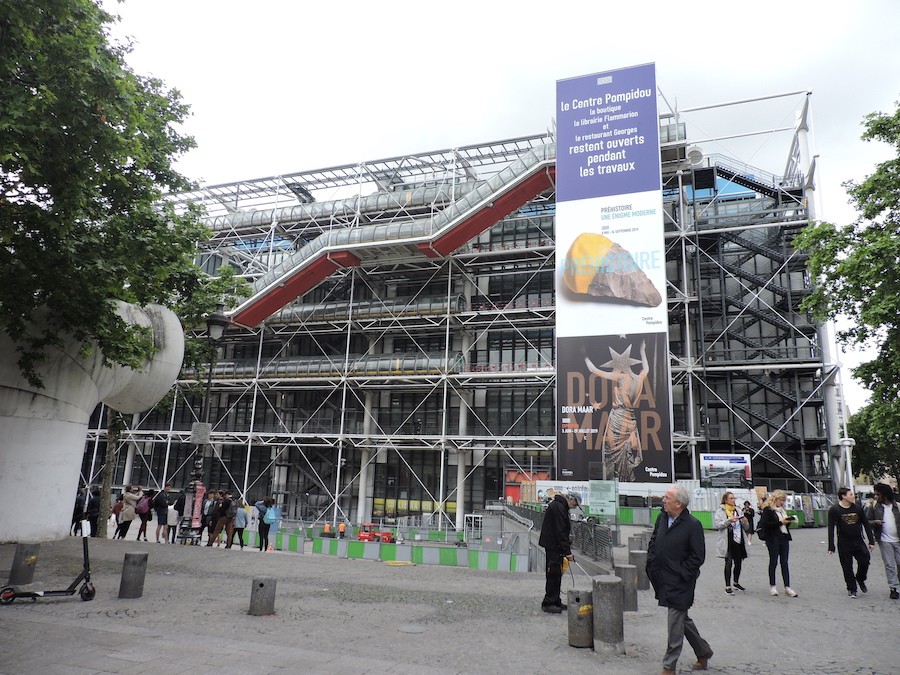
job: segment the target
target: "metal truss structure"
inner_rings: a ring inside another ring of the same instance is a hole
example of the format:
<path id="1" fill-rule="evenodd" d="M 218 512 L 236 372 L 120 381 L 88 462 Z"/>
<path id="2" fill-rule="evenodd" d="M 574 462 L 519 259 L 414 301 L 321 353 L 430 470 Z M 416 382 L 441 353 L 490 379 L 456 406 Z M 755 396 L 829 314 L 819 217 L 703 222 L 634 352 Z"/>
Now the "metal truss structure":
<path id="1" fill-rule="evenodd" d="M 212 455 L 206 459 L 206 482 L 235 488 L 250 501 L 272 493 L 292 517 L 367 520 L 431 513 L 442 526 L 462 527 L 464 513 L 509 492 L 525 477 L 555 475 L 555 274 L 554 213 L 555 146 L 551 136 L 537 135 L 204 188 L 171 197 L 179 209 L 194 201 L 205 207 L 213 237 L 201 245 L 200 262 L 212 275 L 225 263 L 253 284 L 253 295 L 229 314 L 234 322 L 221 343 L 212 373 Z M 697 477 L 699 451 L 750 453 L 757 482 L 804 492 L 830 488 L 830 456 L 839 435 L 834 376 L 826 332 L 798 307 L 810 288 L 803 254 L 792 247 L 793 236 L 809 220 L 814 168 L 806 149 L 808 95 L 798 92 L 754 101 L 789 102 L 798 122 L 785 128 L 737 134 L 688 139 L 692 117 L 732 118 L 733 103 L 661 114 L 671 376 L 677 478 Z M 191 425 L 198 420 L 203 373 L 189 373 L 175 385 L 175 408 L 134 416 L 124 434 L 116 476 L 122 482 L 185 485 L 192 453 Z M 783 173 L 766 173 L 734 157 L 705 150 L 729 138 L 789 137 L 779 148 L 788 157 Z M 97 475 L 106 438 L 103 408 L 92 419 L 83 471 L 86 481 Z"/>

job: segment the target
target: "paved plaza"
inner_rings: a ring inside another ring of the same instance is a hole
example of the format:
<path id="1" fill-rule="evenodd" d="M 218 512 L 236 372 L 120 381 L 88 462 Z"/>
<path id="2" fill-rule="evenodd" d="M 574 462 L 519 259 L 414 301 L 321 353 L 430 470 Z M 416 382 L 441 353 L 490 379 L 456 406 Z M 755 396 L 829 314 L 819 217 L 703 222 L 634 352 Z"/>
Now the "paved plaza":
<path id="1" fill-rule="evenodd" d="M 659 673 L 665 645 L 666 615 L 647 590 L 639 592 L 639 611 L 625 614 L 625 656 L 611 656 L 568 646 L 568 616 L 542 614 L 543 575 L 534 573 L 502 573 L 423 565 L 392 566 L 379 562 L 287 553 L 92 539 L 90 551 L 96 598 L 88 603 L 73 597 L 21 600 L 0 608 L 0 674 L 168 673 L 424 673 L 428 674 L 594 672 L 622 675 Z M 795 531 L 791 552 L 792 584 L 800 597 L 768 596 L 765 544 L 753 544 L 741 578 L 747 593 L 724 594 L 723 561 L 712 554 L 714 534 L 707 533 L 708 557 L 699 580 L 693 618 L 715 651 L 709 672 L 761 674 L 900 674 L 900 601 L 890 601 L 878 550 L 874 551 L 868 593 L 848 599 L 837 558 L 826 553 L 824 528 Z M 42 545 L 32 588 L 65 588 L 81 569 L 81 539 L 75 537 Z M 143 596 L 137 600 L 117 598 L 125 552 L 149 551 Z M 248 615 L 253 577 L 275 577 L 277 585 L 274 616 L 257 617 Z M 565 577 L 563 589 L 590 588 L 590 579 L 573 566 L 574 573 Z M 16 546 L 1 545 L 0 574 L 6 581 Z M 693 655 L 686 644 L 678 673 L 689 673 Z M 628 554 L 620 547 L 615 554 L 624 561 Z"/>

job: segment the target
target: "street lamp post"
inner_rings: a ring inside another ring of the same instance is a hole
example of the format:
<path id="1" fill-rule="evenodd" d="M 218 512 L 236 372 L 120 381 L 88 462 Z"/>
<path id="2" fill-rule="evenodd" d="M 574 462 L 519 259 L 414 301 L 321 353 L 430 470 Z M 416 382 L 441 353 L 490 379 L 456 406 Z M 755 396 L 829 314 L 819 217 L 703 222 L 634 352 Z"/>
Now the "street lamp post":
<path id="1" fill-rule="evenodd" d="M 218 344 L 230 322 L 224 312 L 224 304 L 218 304 L 215 311 L 206 317 L 207 337 L 210 347 L 207 378 L 202 407 L 201 421 L 192 425 L 191 441 L 195 444 L 193 468 L 191 474 L 191 481 L 185 492 L 185 504 L 178 535 L 178 542 L 185 544 L 199 544 L 202 535 L 201 524 L 203 501 L 206 489 L 202 482 L 203 460 L 210 442 L 211 427 L 210 419 L 212 374 L 215 363 Z"/>

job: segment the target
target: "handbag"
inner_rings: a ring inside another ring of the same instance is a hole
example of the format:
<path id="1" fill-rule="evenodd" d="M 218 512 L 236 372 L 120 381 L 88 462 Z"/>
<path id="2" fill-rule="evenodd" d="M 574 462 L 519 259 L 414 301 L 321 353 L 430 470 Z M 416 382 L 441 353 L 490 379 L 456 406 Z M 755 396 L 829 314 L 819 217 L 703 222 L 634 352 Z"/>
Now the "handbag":
<path id="1" fill-rule="evenodd" d="M 146 514 L 149 510 L 149 497 L 145 495 L 140 498 L 134 510 L 139 514 Z"/>

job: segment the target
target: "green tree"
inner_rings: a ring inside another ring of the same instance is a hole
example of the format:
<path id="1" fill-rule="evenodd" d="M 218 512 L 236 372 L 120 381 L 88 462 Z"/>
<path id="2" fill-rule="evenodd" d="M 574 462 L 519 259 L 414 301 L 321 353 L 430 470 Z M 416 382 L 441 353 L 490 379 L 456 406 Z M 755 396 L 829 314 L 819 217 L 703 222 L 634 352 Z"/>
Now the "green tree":
<path id="1" fill-rule="evenodd" d="M 820 318 L 845 318 L 850 327 L 838 333 L 838 339 L 843 345 L 871 348 L 877 352 L 876 357 L 851 371 L 872 393 L 871 403 L 855 428 L 865 420 L 867 435 L 875 447 L 900 452 L 897 442 L 900 437 L 900 103 L 892 116 L 878 112 L 867 115 L 863 123 L 862 140 L 883 142 L 894 148 L 897 156 L 878 165 L 873 173 L 861 182 L 849 181 L 844 185 L 858 213 L 857 220 L 844 228 L 825 222 L 812 223 L 804 230 L 794 243 L 809 252 L 809 270 L 817 282 L 813 292 L 804 302 L 804 306 Z"/>
<path id="2" fill-rule="evenodd" d="M 856 443 L 853 452 L 853 469 L 855 473 L 867 473 L 876 481 L 886 475 L 900 479 L 900 434 L 895 432 L 890 438 L 881 433 L 876 436 L 872 433 L 887 428 L 878 418 L 879 414 L 884 411 L 883 407 L 870 404 L 853 415 L 848 422 L 848 432 Z"/>
<path id="3" fill-rule="evenodd" d="M 202 315 L 214 308 L 216 300 L 236 288 L 236 281 L 227 269 L 217 280 L 207 276 L 194 264 L 197 242 L 211 236 L 196 208 L 178 212 L 162 198 L 165 193 L 190 188 L 190 182 L 173 168 L 174 160 L 196 144 L 178 129 L 190 111 L 177 90 L 167 89 L 160 80 L 135 74 L 125 62 L 131 44 L 113 44 L 107 30 L 115 19 L 90 0 L 0 0 L 0 330 L 18 340 L 21 372 L 35 385 L 42 385 L 35 371 L 48 346 L 58 344 L 62 335 L 75 337 L 87 350 L 96 343 L 106 362 L 137 367 L 153 352 L 147 335 L 118 318 L 109 300 L 114 298 L 141 305 L 155 302 L 172 308 L 188 328 L 202 325 Z M 37 309 L 47 308 L 52 323 L 41 334 L 24 337 Z"/>

